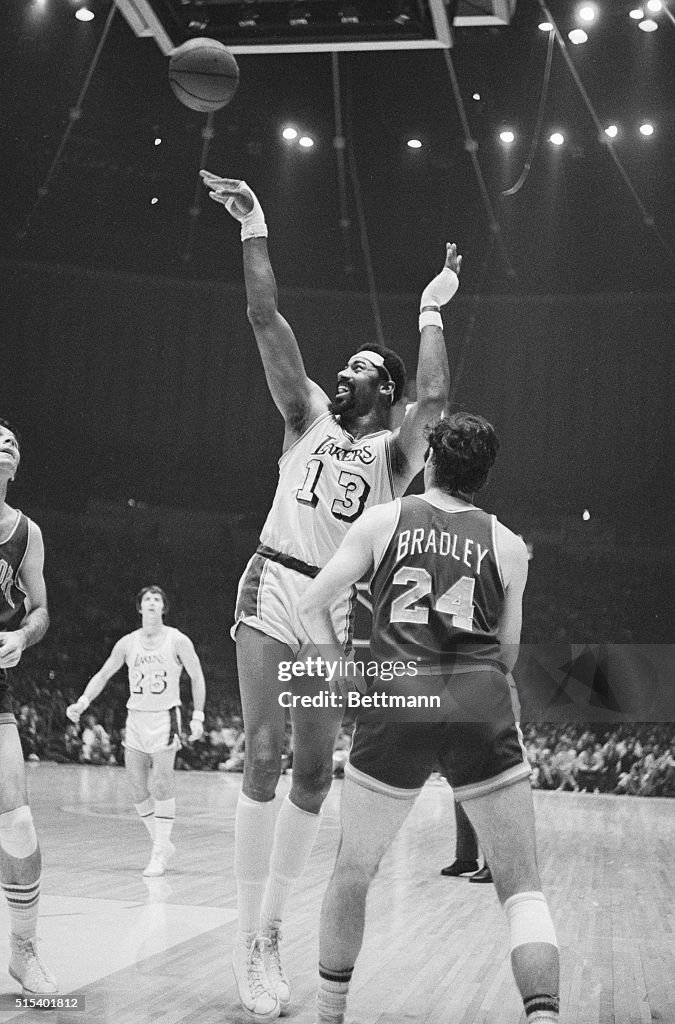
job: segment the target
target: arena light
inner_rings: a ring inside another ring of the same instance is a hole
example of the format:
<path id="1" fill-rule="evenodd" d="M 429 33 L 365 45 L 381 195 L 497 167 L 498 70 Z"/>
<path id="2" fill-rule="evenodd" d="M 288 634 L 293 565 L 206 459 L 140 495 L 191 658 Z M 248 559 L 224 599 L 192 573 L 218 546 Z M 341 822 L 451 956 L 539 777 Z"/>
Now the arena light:
<path id="1" fill-rule="evenodd" d="M 596 20 L 598 13 L 597 8 L 593 5 L 586 4 L 577 11 L 579 19 L 587 23 L 590 23 Z"/>
<path id="2" fill-rule="evenodd" d="M 152 197 L 151 201 L 151 205 L 155 205 L 158 204 L 159 200 L 158 197 Z"/>
<path id="3" fill-rule="evenodd" d="M 644 137 L 648 137 L 654 134 L 655 130 L 653 124 L 649 122 L 644 122 L 646 123 L 641 124 L 639 130 Z"/>
<path id="4" fill-rule="evenodd" d="M 422 148 L 422 142 L 418 139 L 414 138 L 408 140 L 407 145 L 410 149 L 417 150 Z"/>
<path id="5" fill-rule="evenodd" d="M 311 149 L 314 145 L 314 141 L 311 137 L 307 136 L 302 136 L 299 140 L 299 145 L 306 149 Z"/>
<path id="6" fill-rule="evenodd" d="M 660 13 L 663 9 L 663 5 L 662 0 L 648 0 L 647 4 L 647 8 L 650 13 Z"/>
<path id="7" fill-rule="evenodd" d="M 644 17 L 644 13 L 643 9 L 639 8 L 634 8 L 629 13 L 629 17 L 634 20 L 641 21 Z"/>
<path id="8" fill-rule="evenodd" d="M 553 23 L 546 21 L 542 21 L 544 22 L 539 23 L 538 27 L 540 31 L 545 32 L 549 32 L 553 31 Z"/>
<path id="9" fill-rule="evenodd" d="M 558 147 L 563 145 L 565 140 L 564 135 L 560 132 L 555 132 L 550 135 L 549 140 L 553 145 Z"/>
<path id="10" fill-rule="evenodd" d="M 658 23 L 651 19 L 645 19 L 639 23 L 638 28 L 644 32 L 648 32 L 648 33 L 656 31 L 658 28 Z"/>
<path id="11" fill-rule="evenodd" d="M 605 134 L 610 138 L 616 138 L 618 134 L 618 127 L 613 124 L 605 128 Z"/>
<path id="12" fill-rule="evenodd" d="M 480 101 L 481 99 L 481 94 L 478 92 L 474 92 L 472 95 L 472 99 L 475 101 Z"/>
<path id="13" fill-rule="evenodd" d="M 158 137 L 157 136 L 154 140 L 154 144 L 156 147 L 162 144 L 162 139 Z"/>
<path id="14" fill-rule="evenodd" d="M 499 135 L 500 140 L 505 144 L 512 144 L 515 140 L 515 133 L 511 130 L 502 130 Z"/>
<path id="15" fill-rule="evenodd" d="M 282 136 L 285 140 L 290 141 L 297 139 L 298 133 L 296 129 L 290 126 L 286 126 L 282 132 Z"/>
<path id="16" fill-rule="evenodd" d="M 591 515 L 589 510 L 587 508 L 583 510 L 582 516 L 582 520 L 587 522 L 591 519 Z"/>
<path id="17" fill-rule="evenodd" d="M 571 30 L 568 34 L 568 39 L 575 45 L 580 45 L 584 43 L 588 40 L 588 34 L 582 29 L 579 28 Z"/>
<path id="18" fill-rule="evenodd" d="M 85 6 L 77 9 L 75 13 L 76 19 L 83 22 L 89 22 L 95 18 L 95 14 L 90 9 Z"/>

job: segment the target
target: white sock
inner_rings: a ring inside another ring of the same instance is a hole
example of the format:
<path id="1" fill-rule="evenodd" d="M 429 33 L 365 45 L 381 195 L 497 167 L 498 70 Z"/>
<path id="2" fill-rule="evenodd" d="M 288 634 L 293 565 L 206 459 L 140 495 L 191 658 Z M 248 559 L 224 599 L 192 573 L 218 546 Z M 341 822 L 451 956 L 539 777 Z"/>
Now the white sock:
<path id="1" fill-rule="evenodd" d="M 10 931 L 13 936 L 22 939 L 34 937 L 36 933 L 40 890 L 40 875 L 35 881 L 28 883 L 14 883 L 2 882 L 2 888 L 7 899 L 10 919 Z"/>
<path id="2" fill-rule="evenodd" d="M 134 804 L 135 809 L 139 815 L 154 842 L 155 833 L 154 828 L 154 819 L 155 803 L 153 798 L 150 795 L 143 803 Z"/>
<path id="3" fill-rule="evenodd" d="M 277 820 L 271 857 L 270 876 L 265 890 L 261 915 L 263 931 L 271 927 L 277 927 L 281 920 L 284 906 L 293 885 L 303 872 L 312 850 L 321 822 L 321 815 L 308 812 L 299 808 L 286 795 Z"/>
<path id="4" fill-rule="evenodd" d="M 234 870 L 238 893 L 239 931 L 255 934 L 259 931 L 261 906 L 269 869 L 276 813 L 276 801 L 257 802 L 240 793 L 236 808 Z"/>
<path id="5" fill-rule="evenodd" d="M 323 966 L 319 964 L 319 985 L 317 993 L 318 1024 L 344 1024 L 344 1017 L 346 1009 L 347 997 L 352 974 L 352 970 L 336 972 L 329 972 Z"/>
<path id="6" fill-rule="evenodd" d="M 543 1011 L 535 1011 L 526 1018 L 527 1024 L 559 1024 L 560 1020 L 558 1012 L 545 1010 Z"/>
<path id="7" fill-rule="evenodd" d="M 154 841 L 159 848 L 165 848 L 169 845 L 171 833 L 174 824 L 175 814 L 175 797 L 164 801 L 155 800 L 154 809 Z"/>

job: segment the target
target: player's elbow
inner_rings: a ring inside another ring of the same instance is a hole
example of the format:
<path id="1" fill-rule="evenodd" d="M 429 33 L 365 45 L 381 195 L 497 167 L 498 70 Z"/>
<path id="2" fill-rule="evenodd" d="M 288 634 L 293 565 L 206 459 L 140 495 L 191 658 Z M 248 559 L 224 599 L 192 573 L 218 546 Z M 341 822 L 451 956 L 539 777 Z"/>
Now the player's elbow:
<path id="1" fill-rule="evenodd" d="M 278 312 L 276 303 L 272 297 L 266 296 L 254 296 L 249 299 L 247 310 L 248 319 L 254 329 L 264 329 L 270 326 L 276 318 Z"/>

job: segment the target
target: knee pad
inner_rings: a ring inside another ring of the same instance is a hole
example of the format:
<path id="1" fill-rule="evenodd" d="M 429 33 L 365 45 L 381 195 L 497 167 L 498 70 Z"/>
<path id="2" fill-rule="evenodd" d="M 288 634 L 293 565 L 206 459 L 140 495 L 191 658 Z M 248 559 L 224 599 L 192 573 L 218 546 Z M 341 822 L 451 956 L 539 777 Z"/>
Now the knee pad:
<path id="1" fill-rule="evenodd" d="M 0 814 L 0 846 L 6 854 L 17 859 L 25 859 L 36 851 L 38 844 L 30 807 L 25 805 L 14 810 Z"/>
<path id="2" fill-rule="evenodd" d="M 515 894 L 504 902 L 504 909 L 508 921 L 510 933 L 511 951 L 524 944 L 537 942 L 551 944 L 557 948 L 557 942 L 554 927 L 546 900 L 542 892 L 521 892 Z"/>

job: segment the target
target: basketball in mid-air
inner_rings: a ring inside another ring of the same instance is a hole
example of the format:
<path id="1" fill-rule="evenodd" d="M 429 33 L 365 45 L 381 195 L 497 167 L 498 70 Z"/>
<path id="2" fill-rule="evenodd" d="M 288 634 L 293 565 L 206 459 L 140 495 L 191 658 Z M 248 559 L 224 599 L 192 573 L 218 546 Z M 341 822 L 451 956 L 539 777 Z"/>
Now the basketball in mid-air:
<path id="1" fill-rule="evenodd" d="M 215 111 L 227 105 L 233 97 L 239 84 L 239 69 L 233 54 L 219 41 L 209 38 L 197 38 L 186 41 L 171 53 L 169 66 L 169 82 L 174 93 L 183 104 L 191 109 L 202 112 Z"/>

